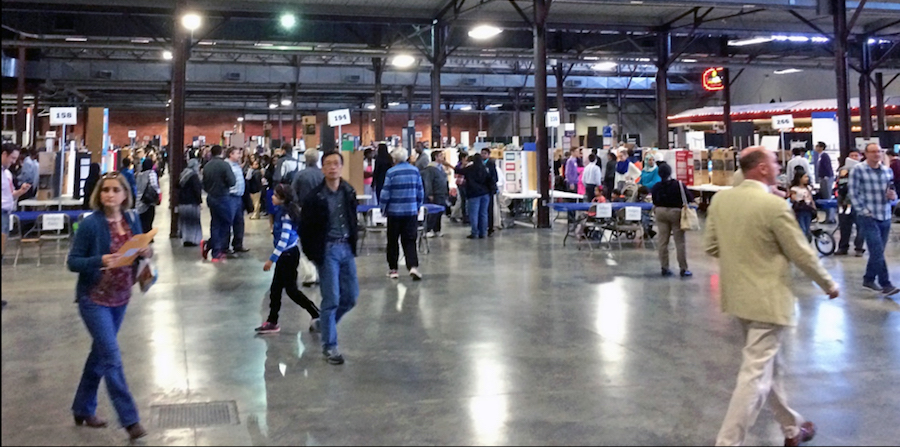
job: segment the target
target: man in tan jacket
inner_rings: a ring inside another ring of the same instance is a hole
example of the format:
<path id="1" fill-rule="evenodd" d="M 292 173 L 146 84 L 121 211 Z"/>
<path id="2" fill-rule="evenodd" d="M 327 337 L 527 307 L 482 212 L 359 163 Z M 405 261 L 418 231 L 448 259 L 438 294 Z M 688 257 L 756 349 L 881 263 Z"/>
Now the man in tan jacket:
<path id="1" fill-rule="evenodd" d="M 793 214 L 785 201 L 770 193 L 770 186 L 775 184 L 780 167 L 774 154 L 760 147 L 745 149 L 741 154 L 740 165 L 746 180 L 733 189 L 719 192 L 709 207 L 704 242 L 707 253 L 719 259 L 722 310 L 736 317 L 741 324 L 746 338 L 741 368 L 725 419 L 716 441 L 716 445 L 741 445 L 749 428 L 755 421 L 767 397 L 785 435 L 785 445 L 796 445 L 811 440 L 815 434 L 815 425 L 807 421 L 788 406 L 783 388 L 780 349 L 787 327 L 795 325 L 795 298 L 791 290 L 791 263 L 795 264 L 833 298 L 839 296 L 838 287 L 821 265 L 799 228 Z"/>

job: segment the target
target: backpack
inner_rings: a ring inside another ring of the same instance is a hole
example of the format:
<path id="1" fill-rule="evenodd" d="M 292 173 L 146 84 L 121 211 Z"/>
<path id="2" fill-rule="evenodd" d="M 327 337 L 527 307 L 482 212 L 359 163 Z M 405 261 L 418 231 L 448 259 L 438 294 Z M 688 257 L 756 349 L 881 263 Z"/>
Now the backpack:
<path id="1" fill-rule="evenodd" d="M 145 204 L 152 206 L 161 205 L 160 196 L 152 187 L 148 177 L 147 183 L 140 197 L 140 201 Z M 149 173 L 145 175 L 149 177 Z"/>
<path id="2" fill-rule="evenodd" d="M 293 158 L 288 157 L 288 158 L 283 159 L 281 166 L 279 183 L 291 184 L 295 175 L 299 170 L 299 162 Z"/>

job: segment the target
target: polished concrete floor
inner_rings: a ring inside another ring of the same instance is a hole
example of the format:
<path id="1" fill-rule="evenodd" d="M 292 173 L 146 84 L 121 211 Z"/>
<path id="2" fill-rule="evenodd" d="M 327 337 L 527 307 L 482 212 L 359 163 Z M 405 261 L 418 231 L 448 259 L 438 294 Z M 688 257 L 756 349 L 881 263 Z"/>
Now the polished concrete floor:
<path id="1" fill-rule="evenodd" d="M 157 237 L 156 248 L 161 280 L 148 294 L 134 296 L 119 337 L 129 384 L 150 432 L 147 445 L 553 444 L 712 445 L 735 382 L 742 343 L 738 324 L 719 312 L 717 264 L 700 251 L 700 234 L 689 235 L 689 258 L 695 277 L 688 280 L 660 278 L 655 250 L 637 248 L 591 251 L 562 246 L 563 230 L 515 228 L 483 241 L 465 240 L 466 228 L 449 224 L 444 238 L 432 240 L 432 253 L 421 256 L 423 282 L 387 279 L 382 236 L 372 237 L 357 261 L 361 291 L 359 304 L 338 327 L 347 364 L 333 367 L 322 360 L 318 337 L 306 331 L 310 317 L 285 297 L 280 334 L 255 337 L 253 330 L 267 314 L 270 275 L 261 266 L 272 249 L 266 221 L 248 221 L 247 244 L 253 251 L 221 265 L 200 261 L 198 250 L 182 248 L 180 241 Z M 900 431 L 900 304 L 860 288 L 865 259 L 828 257 L 822 261 L 843 287 L 843 297 L 830 302 L 807 278 L 795 275 L 800 325 L 791 331 L 785 348 L 791 404 L 821 429 L 812 445 L 898 445 Z M 127 443 L 124 430 L 74 428 L 69 408 L 91 341 L 72 303 L 75 275 L 64 269 L 63 259 L 48 257 L 40 269 L 28 258 L 15 269 L 5 260 L 2 272 L 2 296 L 10 303 L 2 313 L 2 445 L 114 445 Z M 239 424 L 203 428 L 157 429 L 148 418 L 153 405 L 235 400 Z M 783 440 L 770 411 L 765 409 L 751 432 L 747 444 L 780 445 Z M 900 246 L 896 229 L 888 255 L 893 274 L 900 282 Z M 99 414 L 116 421 L 105 390 L 101 389 Z M 161 234 L 168 234 L 168 213 L 160 208 L 156 222 Z M 304 289 L 318 301 L 317 289 Z"/>

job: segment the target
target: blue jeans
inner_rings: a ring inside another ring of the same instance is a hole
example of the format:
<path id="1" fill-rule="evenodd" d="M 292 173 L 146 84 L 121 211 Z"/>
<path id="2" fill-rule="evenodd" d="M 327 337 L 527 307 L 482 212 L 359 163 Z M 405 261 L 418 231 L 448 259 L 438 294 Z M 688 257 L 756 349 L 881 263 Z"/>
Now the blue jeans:
<path id="1" fill-rule="evenodd" d="M 244 228 L 245 223 L 244 218 L 244 208 L 242 196 L 228 195 L 229 200 L 231 217 L 231 225 L 229 229 L 231 233 L 231 247 L 235 249 L 239 249 L 243 248 Z M 228 240 L 226 235 L 225 249 L 228 249 Z"/>
<path id="2" fill-rule="evenodd" d="M 803 233 L 806 237 L 809 242 L 812 238 L 810 229 L 813 216 L 813 212 L 809 211 L 795 211 L 795 215 L 801 229 Z"/>
<path id="3" fill-rule="evenodd" d="M 490 205 L 490 195 L 483 195 L 476 197 L 469 197 L 467 200 L 468 213 L 471 227 L 472 235 L 478 237 L 485 237 L 487 233 L 488 210 Z"/>
<path id="4" fill-rule="evenodd" d="M 84 417 L 95 415 L 98 389 L 101 378 L 105 379 L 107 390 L 122 426 L 126 427 L 140 421 L 137 408 L 126 383 L 124 371 L 117 339 L 117 334 L 124 318 L 127 305 L 116 307 L 106 307 L 94 303 L 86 296 L 79 300 L 79 310 L 86 327 L 93 339 L 91 351 L 87 359 L 79 385 L 75 395 L 72 410 L 74 415 Z"/>
<path id="5" fill-rule="evenodd" d="M 213 257 L 223 255 L 227 248 L 232 221 L 231 220 L 233 215 L 230 196 L 208 196 L 207 201 L 210 211 L 211 219 L 209 244 L 211 248 Z"/>
<path id="6" fill-rule="evenodd" d="M 323 350 L 337 348 L 338 343 L 336 326 L 343 316 L 355 306 L 359 292 L 355 260 L 350 245 L 345 242 L 326 242 L 324 261 L 318 267 L 321 294 L 320 327 Z"/>
<path id="7" fill-rule="evenodd" d="M 870 217 L 857 215 L 858 231 L 863 232 L 868 250 L 869 256 L 864 277 L 865 282 L 875 282 L 877 278 L 880 285 L 884 288 L 892 286 L 889 276 L 887 266 L 884 255 L 885 247 L 887 242 L 890 229 L 891 221 L 888 219 L 880 221 Z"/>

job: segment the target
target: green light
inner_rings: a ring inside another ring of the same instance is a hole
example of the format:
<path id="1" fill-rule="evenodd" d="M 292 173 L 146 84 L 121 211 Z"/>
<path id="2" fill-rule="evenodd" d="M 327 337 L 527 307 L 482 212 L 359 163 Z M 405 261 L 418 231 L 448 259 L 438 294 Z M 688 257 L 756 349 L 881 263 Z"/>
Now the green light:
<path id="1" fill-rule="evenodd" d="M 296 25 L 297 21 L 296 16 L 290 13 L 284 13 L 280 18 L 280 23 L 281 27 L 288 30 L 293 29 Z"/>

